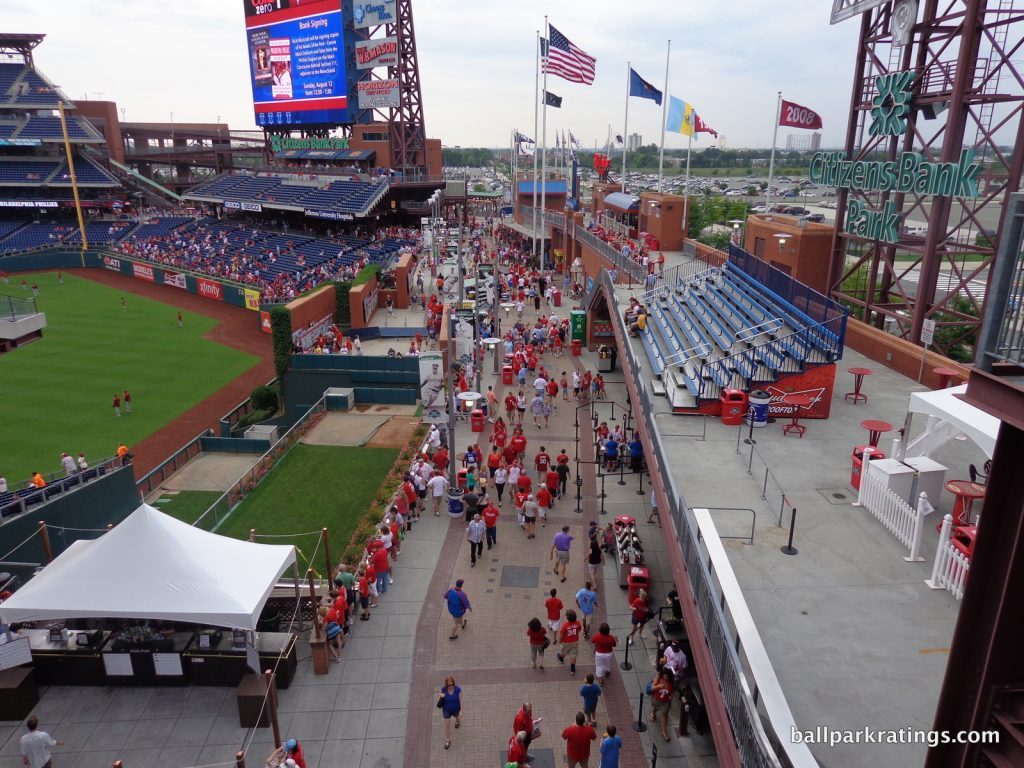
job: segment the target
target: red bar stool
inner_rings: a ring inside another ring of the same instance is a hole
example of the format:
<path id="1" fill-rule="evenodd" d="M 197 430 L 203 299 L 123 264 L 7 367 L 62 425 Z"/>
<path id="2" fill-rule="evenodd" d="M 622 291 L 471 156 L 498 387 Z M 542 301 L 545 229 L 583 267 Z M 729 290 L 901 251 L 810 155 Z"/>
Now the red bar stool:
<path id="1" fill-rule="evenodd" d="M 868 397 L 861 393 L 862 384 L 865 376 L 873 375 L 873 370 L 860 367 L 849 368 L 849 372 L 854 375 L 854 391 L 846 394 L 844 399 L 849 400 L 852 398 L 854 405 L 861 401 L 867 402 Z"/>

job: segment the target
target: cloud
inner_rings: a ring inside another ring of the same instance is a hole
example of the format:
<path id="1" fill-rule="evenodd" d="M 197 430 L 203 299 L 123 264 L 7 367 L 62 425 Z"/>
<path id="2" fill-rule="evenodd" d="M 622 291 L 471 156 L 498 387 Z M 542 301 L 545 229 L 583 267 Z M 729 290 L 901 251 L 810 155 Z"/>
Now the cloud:
<path id="1" fill-rule="evenodd" d="M 623 127 L 627 61 L 659 89 L 664 82 L 666 40 L 671 38 L 670 92 L 693 103 L 705 120 L 726 136 L 730 146 L 769 146 L 777 93 L 819 111 L 824 117 L 823 145 L 839 145 L 844 137 L 858 27 L 854 20 L 830 27 L 828 0 L 776 0 L 769 8 L 749 0 L 721 0 L 715 3 L 667 3 L 662 0 L 563 0 L 558 3 L 523 0 L 515 5 L 472 3 L 461 0 L 426 0 L 413 3 L 427 133 L 452 146 L 505 146 L 512 127 L 533 135 L 536 30 L 543 28 L 546 9 L 559 30 L 598 59 L 596 84 L 589 88 L 550 77 L 549 89 L 564 97 L 562 110 L 548 110 L 550 142 L 556 129 L 571 128 L 586 147 L 604 141 L 610 123 L 617 134 Z M 213 121 L 219 116 L 236 128 L 253 128 L 242 0 L 224 0 L 214 3 L 168 3 L 155 0 L 49 0 L 45 3 L 5 3 L 5 26 L 10 30 L 48 34 L 36 54 L 37 66 L 73 98 L 92 97 L 117 101 L 129 120 L 178 121 Z M 657 142 L 662 111 L 651 102 L 632 99 L 628 131 L 642 133 L 645 143 Z M 669 139 L 668 146 L 684 146 L 678 135 Z"/>

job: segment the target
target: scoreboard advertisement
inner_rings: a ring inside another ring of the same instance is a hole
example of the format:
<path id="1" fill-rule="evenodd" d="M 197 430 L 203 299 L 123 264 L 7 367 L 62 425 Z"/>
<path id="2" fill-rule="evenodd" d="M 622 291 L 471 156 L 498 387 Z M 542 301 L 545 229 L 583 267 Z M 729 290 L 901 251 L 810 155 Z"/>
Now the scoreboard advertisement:
<path id="1" fill-rule="evenodd" d="M 343 24 L 340 0 L 244 0 L 249 65 L 256 124 L 263 127 L 315 124 L 341 124 L 349 122 Z"/>

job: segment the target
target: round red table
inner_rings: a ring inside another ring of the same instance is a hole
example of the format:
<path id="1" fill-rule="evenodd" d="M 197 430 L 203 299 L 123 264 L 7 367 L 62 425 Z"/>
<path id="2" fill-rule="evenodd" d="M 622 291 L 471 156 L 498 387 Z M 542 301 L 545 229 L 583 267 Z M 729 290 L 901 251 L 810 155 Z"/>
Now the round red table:
<path id="1" fill-rule="evenodd" d="M 947 367 L 940 367 L 932 368 L 933 373 L 939 376 L 939 385 L 938 389 L 944 389 L 948 387 L 949 383 L 952 378 L 959 378 L 961 375 L 961 371 Z"/>
<path id="2" fill-rule="evenodd" d="M 783 426 L 783 431 L 784 435 L 788 435 L 791 431 L 797 433 L 801 439 L 807 428 L 799 423 L 800 415 L 800 409 L 809 407 L 815 400 L 814 396 L 806 394 L 787 394 L 778 402 L 782 405 L 789 406 L 791 409 L 789 414 L 791 419 L 790 423 Z"/>
<path id="3" fill-rule="evenodd" d="M 869 431 L 869 445 L 876 448 L 882 433 L 892 431 L 893 427 L 890 423 L 878 420 L 866 420 L 861 422 L 861 427 Z"/>
<path id="4" fill-rule="evenodd" d="M 970 524 L 974 500 L 984 498 L 986 487 L 968 480 L 952 480 L 945 483 L 945 488 L 957 498 L 953 510 L 953 522 L 954 526 Z"/>
<path id="5" fill-rule="evenodd" d="M 873 374 L 873 370 L 859 367 L 849 368 L 849 372 L 854 375 L 854 391 L 845 395 L 846 400 L 852 399 L 855 405 L 860 401 L 867 401 L 867 396 L 860 393 L 864 377 Z"/>

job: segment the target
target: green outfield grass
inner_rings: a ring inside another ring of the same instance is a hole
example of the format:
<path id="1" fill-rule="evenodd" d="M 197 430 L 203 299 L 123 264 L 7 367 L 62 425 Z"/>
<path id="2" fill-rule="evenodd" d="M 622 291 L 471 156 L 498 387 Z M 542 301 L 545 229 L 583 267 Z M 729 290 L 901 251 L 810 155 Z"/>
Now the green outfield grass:
<path id="1" fill-rule="evenodd" d="M 83 452 L 91 462 L 114 454 L 119 440 L 132 447 L 257 363 L 258 358 L 201 337 L 217 324 L 217 319 L 185 312 L 183 329 L 176 326 L 178 308 L 67 274 L 59 285 L 55 272 L 33 276 L 41 291 L 36 305 L 48 317 L 43 339 L 0 357 L 0 471 L 13 486 L 37 470 L 45 473 L 60 469 L 60 452 Z M 133 414 L 115 418 L 112 408 L 113 395 L 127 389 L 133 394 Z M 22 296 L 16 274 L 2 291 Z"/>
<path id="2" fill-rule="evenodd" d="M 183 490 L 175 493 L 169 493 L 161 496 L 153 506 L 163 512 L 191 525 L 223 495 L 221 491 L 205 491 Z"/>
<path id="3" fill-rule="evenodd" d="M 354 447 L 317 446 L 298 444 L 288 454 L 217 530 L 219 534 L 246 539 L 254 527 L 259 535 L 305 533 L 328 527 L 332 558 L 337 559 L 347 544 L 355 527 L 366 511 L 399 453 L 398 449 Z M 303 550 L 302 564 L 311 558 L 316 545 L 315 536 L 303 536 L 277 540 L 260 539 L 261 543 L 293 543 Z M 323 570 L 322 552 L 312 566 L 318 570 Z"/>

